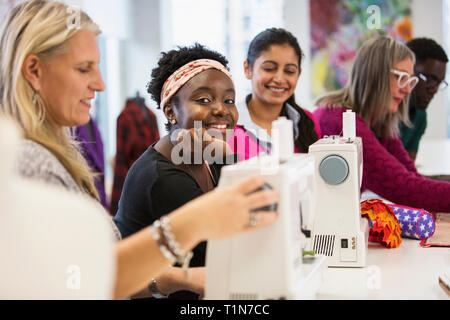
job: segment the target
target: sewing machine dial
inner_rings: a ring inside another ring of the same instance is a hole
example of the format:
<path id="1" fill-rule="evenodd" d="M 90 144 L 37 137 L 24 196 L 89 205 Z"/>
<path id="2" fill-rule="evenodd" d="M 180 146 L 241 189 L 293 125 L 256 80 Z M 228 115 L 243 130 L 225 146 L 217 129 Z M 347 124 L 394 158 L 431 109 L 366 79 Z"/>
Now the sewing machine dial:
<path id="1" fill-rule="evenodd" d="M 319 167 L 320 176 L 322 177 L 327 184 L 334 185 L 338 185 L 344 182 L 347 178 L 349 174 L 349 168 L 348 164 L 346 160 L 340 156 L 336 155 L 332 155 L 325 158 L 321 163 Z"/>

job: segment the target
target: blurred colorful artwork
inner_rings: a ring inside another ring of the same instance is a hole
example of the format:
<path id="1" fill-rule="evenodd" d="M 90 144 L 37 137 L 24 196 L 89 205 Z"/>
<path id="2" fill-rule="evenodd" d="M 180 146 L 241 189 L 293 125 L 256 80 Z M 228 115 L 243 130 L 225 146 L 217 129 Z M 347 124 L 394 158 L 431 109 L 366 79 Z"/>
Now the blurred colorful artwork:
<path id="1" fill-rule="evenodd" d="M 378 34 L 389 35 L 403 42 L 409 41 L 412 37 L 411 8 L 412 0 L 310 0 L 311 40 L 311 87 L 313 100 L 326 93 L 344 87 L 347 83 L 353 60 L 357 50 L 364 41 Z"/>

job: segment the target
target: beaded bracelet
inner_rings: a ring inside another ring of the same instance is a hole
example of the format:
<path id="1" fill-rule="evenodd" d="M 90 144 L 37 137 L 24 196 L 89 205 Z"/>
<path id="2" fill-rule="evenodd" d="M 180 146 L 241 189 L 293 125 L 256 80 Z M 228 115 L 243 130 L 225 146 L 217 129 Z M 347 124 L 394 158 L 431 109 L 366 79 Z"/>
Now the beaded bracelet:
<path id="1" fill-rule="evenodd" d="M 184 256 L 184 252 L 180 249 L 179 244 L 177 243 L 169 225 L 169 217 L 165 216 L 161 218 L 161 228 L 166 239 L 170 250 L 174 253 L 177 258 Z"/>
<path id="2" fill-rule="evenodd" d="M 177 262 L 177 258 L 163 243 L 160 236 L 159 231 L 161 227 L 161 224 L 159 220 L 156 220 L 152 225 L 151 229 L 154 241 L 155 240 L 156 241 L 161 252 L 171 263 L 171 265 L 175 264 Z"/>
<path id="3" fill-rule="evenodd" d="M 169 223 L 169 217 L 165 216 L 161 218 L 160 227 L 164 236 L 166 239 L 170 250 L 175 254 L 177 262 L 182 265 L 185 274 L 185 278 L 188 279 L 189 277 L 189 263 L 193 256 L 193 252 L 189 251 L 188 253 L 184 253 L 180 248 L 178 243 L 176 240 L 174 235 L 171 230 Z"/>

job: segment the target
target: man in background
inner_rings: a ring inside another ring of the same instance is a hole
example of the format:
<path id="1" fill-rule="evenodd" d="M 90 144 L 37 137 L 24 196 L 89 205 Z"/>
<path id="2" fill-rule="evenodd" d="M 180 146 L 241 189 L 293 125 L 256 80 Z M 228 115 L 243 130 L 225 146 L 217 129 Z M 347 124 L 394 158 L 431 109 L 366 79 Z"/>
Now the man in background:
<path id="1" fill-rule="evenodd" d="M 416 63 L 414 68 L 415 74 L 420 80 L 411 94 L 409 106 L 409 117 L 413 127 L 410 128 L 401 123 L 400 130 L 400 137 L 403 144 L 412 159 L 415 161 L 419 147 L 419 143 L 424 133 L 427 126 L 427 117 L 426 110 L 437 91 L 444 90 L 448 85 L 445 79 L 448 58 L 445 52 L 441 46 L 433 40 L 428 38 L 415 38 L 406 44 L 416 54 Z"/>

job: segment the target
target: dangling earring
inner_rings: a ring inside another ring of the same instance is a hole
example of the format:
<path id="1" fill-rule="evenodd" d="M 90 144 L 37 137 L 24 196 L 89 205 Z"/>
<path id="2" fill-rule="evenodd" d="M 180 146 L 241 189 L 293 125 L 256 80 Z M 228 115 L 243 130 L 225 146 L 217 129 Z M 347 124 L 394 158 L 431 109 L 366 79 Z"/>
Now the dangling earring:
<path id="1" fill-rule="evenodd" d="M 45 109 L 42 102 L 41 98 L 38 93 L 38 92 L 35 91 L 33 97 L 32 103 L 37 112 L 39 123 L 42 124 L 45 118 Z"/>
<path id="2" fill-rule="evenodd" d="M 174 126 L 175 125 L 177 124 L 177 120 L 176 119 L 172 119 L 171 122 Z"/>

